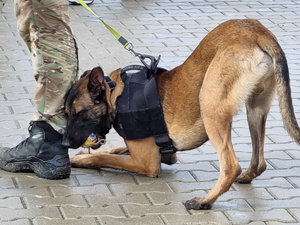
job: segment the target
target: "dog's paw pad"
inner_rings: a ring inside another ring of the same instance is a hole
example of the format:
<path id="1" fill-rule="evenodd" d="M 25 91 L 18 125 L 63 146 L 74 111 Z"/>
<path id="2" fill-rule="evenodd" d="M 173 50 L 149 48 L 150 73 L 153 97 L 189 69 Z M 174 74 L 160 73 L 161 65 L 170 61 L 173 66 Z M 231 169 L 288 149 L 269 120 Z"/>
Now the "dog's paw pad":
<path id="1" fill-rule="evenodd" d="M 197 210 L 206 210 L 211 209 L 212 205 L 213 204 L 205 202 L 204 203 L 203 198 L 194 197 L 196 198 L 194 198 L 190 200 L 186 201 L 185 206 L 187 210 L 192 210 L 190 209 Z"/>
<path id="2" fill-rule="evenodd" d="M 252 178 L 248 175 L 247 171 L 245 171 L 239 175 L 236 179 L 235 182 L 242 184 L 247 184 L 251 183 L 254 178 Z"/>

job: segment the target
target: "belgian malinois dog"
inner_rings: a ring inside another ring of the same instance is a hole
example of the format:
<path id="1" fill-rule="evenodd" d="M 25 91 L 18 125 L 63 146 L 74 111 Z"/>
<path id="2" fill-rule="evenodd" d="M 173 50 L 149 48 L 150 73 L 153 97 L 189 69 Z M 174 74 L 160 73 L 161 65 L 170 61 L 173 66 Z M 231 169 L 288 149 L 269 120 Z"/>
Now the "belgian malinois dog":
<path id="1" fill-rule="evenodd" d="M 156 79 L 159 96 L 163 109 L 166 125 L 174 146 L 180 151 L 193 149 L 210 140 L 217 152 L 220 164 L 220 175 L 215 185 L 205 197 L 201 198 L 196 197 L 184 203 L 187 209 L 210 209 L 218 197 L 229 189 L 234 181 L 241 183 L 249 183 L 266 169 L 266 163 L 264 157 L 264 143 L 266 119 L 276 90 L 285 128 L 291 137 L 300 145 L 300 131 L 293 109 L 287 61 L 284 53 L 274 35 L 258 21 L 253 19 L 243 20 L 230 20 L 218 26 L 207 35 L 183 64 L 171 70 L 158 74 Z M 66 100 L 66 113 L 68 117 L 68 122 L 63 142 L 67 147 L 76 148 L 82 145 L 90 133 L 95 133 L 100 137 L 104 138 L 114 121 L 117 97 L 123 92 L 124 84 L 119 76 L 121 69 L 117 69 L 110 74 L 111 79 L 116 83 L 115 89 L 111 92 L 101 68 L 97 67 L 88 72 L 74 84 Z M 73 167 L 97 168 L 106 167 L 118 169 L 144 174 L 150 177 L 157 177 L 161 171 L 160 162 L 172 164 L 176 162 L 176 154 L 161 155 L 153 137 L 131 141 L 125 140 L 126 146 L 102 151 L 94 151 L 90 154 L 79 154 L 70 159 Z M 246 105 L 248 122 L 251 135 L 253 149 L 250 165 L 246 171 L 242 172 L 233 148 L 231 137 L 232 118 L 244 103 Z"/>

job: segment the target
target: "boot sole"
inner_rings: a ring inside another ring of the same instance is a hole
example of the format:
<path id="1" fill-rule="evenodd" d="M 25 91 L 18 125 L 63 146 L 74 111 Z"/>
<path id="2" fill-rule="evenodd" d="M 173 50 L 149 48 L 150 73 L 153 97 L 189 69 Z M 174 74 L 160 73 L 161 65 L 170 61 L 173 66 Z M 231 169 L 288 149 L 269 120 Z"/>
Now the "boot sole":
<path id="1" fill-rule="evenodd" d="M 35 157 L 32 157 L 28 160 L 11 162 L 7 162 L 0 160 L 0 168 L 6 171 L 13 172 L 34 172 L 38 177 L 53 180 L 68 178 L 70 176 L 71 170 L 69 159 L 70 158 L 52 158 L 54 159 L 48 161 L 44 161 L 40 159 Z M 57 162 L 60 161 L 62 162 Z"/>

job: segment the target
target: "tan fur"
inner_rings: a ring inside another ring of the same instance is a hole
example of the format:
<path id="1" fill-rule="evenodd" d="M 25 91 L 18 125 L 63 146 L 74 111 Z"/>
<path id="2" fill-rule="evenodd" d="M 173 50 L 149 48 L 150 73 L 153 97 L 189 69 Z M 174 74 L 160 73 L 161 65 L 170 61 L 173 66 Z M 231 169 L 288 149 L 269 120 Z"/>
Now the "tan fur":
<path id="1" fill-rule="evenodd" d="M 209 139 L 216 150 L 220 161 L 220 175 L 218 181 L 209 193 L 204 198 L 195 198 L 186 202 L 187 209 L 209 209 L 219 196 L 228 190 L 235 180 L 241 183 L 249 183 L 266 169 L 263 151 L 266 119 L 277 87 L 281 111 L 286 129 L 295 140 L 300 144 L 300 131 L 293 110 L 288 78 L 288 74 L 285 56 L 273 34 L 257 21 L 252 19 L 245 20 L 231 20 L 222 24 L 209 33 L 185 62 L 172 70 L 164 72 L 157 77 L 157 85 L 164 112 L 166 124 L 175 147 L 179 150 L 188 150 L 198 147 Z M 140 173 L 152 177 L 158 176 L 160 171 L 160 154 L 153 137 L 134 141 L 126 141 L 127 147 L 113 149 L 102 152 L 94 152 L 90 155 L 82 154 L 75 156 L 71 160 L 73 166 L 94 168 L 107 167 L 125 170 Z M 243 104 L 246 104 L 248 121 L 253 145 L 253 156 L 248 170 L 242 173 L 231 140 L 231 128 L 232 118 Z M 122 92 L 124 85 L 119 77 L 120 70 L 112 72 L 111 77 L 116 83 L 116 87 L 111 96 L 111 106 L 115 111 L 116 99 Z M 175 158 L 171 155 L 169 160 L 173 163 Z"/>

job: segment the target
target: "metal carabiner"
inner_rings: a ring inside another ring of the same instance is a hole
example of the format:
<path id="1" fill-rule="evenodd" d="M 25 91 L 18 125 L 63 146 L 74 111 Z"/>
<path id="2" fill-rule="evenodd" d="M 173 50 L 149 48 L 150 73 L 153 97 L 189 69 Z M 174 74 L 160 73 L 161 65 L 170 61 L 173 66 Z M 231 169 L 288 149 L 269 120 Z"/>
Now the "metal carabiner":
<path id="1" fill-rule="evenodd" d="M 157 59 L 153 56 L 139 53 L 134 50 L 134 47 L 132 43 L 130 41 L 124 48 L 133 54 L 133 55 L 138 57 L 142 63 L 147 69 L 152 70 L 156 68 L 161 56 L 159 55 Z M 150 64 L 148 64 L 145 60 L 145 59 L 149 59 L 150 60 Z"/>

